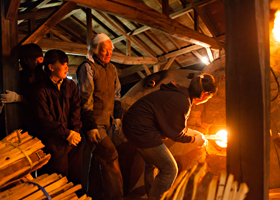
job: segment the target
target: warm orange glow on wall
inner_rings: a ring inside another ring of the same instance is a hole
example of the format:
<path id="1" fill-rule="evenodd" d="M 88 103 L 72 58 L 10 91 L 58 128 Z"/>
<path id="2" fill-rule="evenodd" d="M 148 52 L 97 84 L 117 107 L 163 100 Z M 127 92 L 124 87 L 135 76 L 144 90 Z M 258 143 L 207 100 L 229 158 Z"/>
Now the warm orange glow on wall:
<path id="1" fill-rule="evenodd" d="M 278 10 L 275 14 L 274 27 L 272 31 L 276 40 L 280 42 L 280 11 Z"/>

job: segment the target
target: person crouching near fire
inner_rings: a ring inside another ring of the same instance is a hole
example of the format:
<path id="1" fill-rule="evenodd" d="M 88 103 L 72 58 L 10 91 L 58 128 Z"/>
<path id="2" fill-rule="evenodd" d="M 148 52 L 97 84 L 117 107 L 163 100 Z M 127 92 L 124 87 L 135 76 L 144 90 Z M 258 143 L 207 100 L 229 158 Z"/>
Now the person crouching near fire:
<path id="1" fill-rule="evenodd" d="M 187 128 L 187 120 L 193 104 L 198 105 L 207 102 L 216 93 L 217 89 L 215 82 L 214 77 L 209 74 L 203 74 L 193 78 L 188 88 L 172 81 L 170 83 L 161 85 L 159 90 L 151 93 L 143 97 L 137 101 L 128 109 L 123 118 L 123 132 L 126 137 L 137 149 L 141 155 L 145 163 L 144 178 L 146 191 L 150 200 L 160 199 L 164 192 L 170 188 L 177 175 L 178 171 L 177 164 L 173 156 L 166 146 L 162 141 L 162 137 L 169 138 L 174 141 L 184 143 L 193 143 L 199 147 L 203 146 L 206 141 L 202 133 L 191 129 Z M 160 171 L 154 179 L 154 171 L 155 167 Z"/>
<path id="2" fill-rule="evenodd" d="M 81 101 L 78 89 L 74 81 L 69 79 L 66 77 L 68 70 L 68 56 L 62 51 L 57 49 L 53 49 L 46 52 L 44 59 L 44 69 L 48 75 L 45 80 L 40 82 L 36 87 L 33 98 L 34 119 L 36 119 L 34 125 L 37 129 L 36 136 L 41 139 L 45 147 L 45 151 L 51 154 L 51 159 L 41 170 L 42 173 L 57 173 L 67 177 L 69 181 L 78 184 L 82 182 L 82 158 L 84 146 L 83 145 L 82 134 L 79 133 L 83 123 L 80 120 Z"/>

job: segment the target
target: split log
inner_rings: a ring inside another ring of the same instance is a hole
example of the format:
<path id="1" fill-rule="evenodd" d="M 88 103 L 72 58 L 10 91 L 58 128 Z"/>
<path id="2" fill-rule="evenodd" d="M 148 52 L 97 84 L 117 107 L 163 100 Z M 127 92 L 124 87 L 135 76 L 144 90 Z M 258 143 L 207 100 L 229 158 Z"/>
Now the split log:
<path id="1" fill-rule="evenodd" d="M 84 195 L 80 198 L 78 198 L 75 192 L 80 189 L 81 189 L 81 185 L 75 185 L 71 182 L 68 183 L 67 177 L 54 173 L 55 174 L 48 175 L 47 173 L 32 180 L 32 182 L 37 184 L 44 188 L 49 195 L 50 195 L 53 200 L 91 200 L 91 198 Z M 29 182 L 25 182 L 11 188 L 0 193 L 0 200 L 9 200 L 14 199 L 31 200 L 35 199 L 38 200 L 42 200 L 47 198 L 43 192 L 38 188 L 38 186 L 33 184 Z"/>
<path id="2" fill-rule="evenodd" d="M 0 142 L 0 188 L 4 189 L 10 184 L 14 183 L 15 180 L 23 177 L 39 168 L 40 168 L 48 162 L 50 158 L 50 154 L 47 155 L 41 150 L 44 146 L 40 140 L 31 136 L 26 132 L 22 134 L 19 130 L 16 130 L 2 140 Z"/>

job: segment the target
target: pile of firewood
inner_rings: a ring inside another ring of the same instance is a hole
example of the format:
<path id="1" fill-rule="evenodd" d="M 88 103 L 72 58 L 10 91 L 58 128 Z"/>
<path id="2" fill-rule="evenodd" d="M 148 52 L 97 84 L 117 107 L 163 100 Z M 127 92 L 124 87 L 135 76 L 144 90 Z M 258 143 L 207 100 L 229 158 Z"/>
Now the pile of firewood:
<path id="1" fill-rule="evenodd" d="M 232 174 L 227 177 L 227 172 L 222 172 L 219 178 L 210 172 L 206 172 L 206 164 L 205 163 L 196 165 L 190 169 L 180 173 L 171 188 L 166 192 L 164 194 L 161 200 L 181 200 L 185 199 L 192 200 L 239 200 L 244 200 L 249 190 L 245 183 L 241 183 L 238 189 L 238 182 L 233 180 L 234 178 Z"/>
<path id="2" fill-rule="evenodd" d="M 26 132 L 22 133 L 18 129 L 0 141 L 0 200 L 11 200 L 22 199 L 27 200 L 42 199 L 65 200 L 71 199 L 90 200 L 92 198 L 85 195 L 79 198 L 78 198 L 75 192 L 81 189 L 81 185 L 74 185 L 72 182 L 68 183 L 67 177 L 62 177 L 62 175 L 52 174 L 51 175 L 45 174 L 34 179 L 33 178 L 30 173 L 40 168 L 48 162 L 51 157 L 51 154 L 46 154 L 41 150 L 44 146 L 40 140 L 31 136 Z"/>
<path id="3" fill-rule="evenodd" d="M 39 200 L 48 199 L 47 196 L 48 194 L 52 200 L 91 200 L 92 198 L 85 195 L 79 198 L 77 196 L 75 193 L 78 190 L 82 188 L 80 184 L 74 186 L 72 182 L 68 182 L 67 178 L 55 173 L 50 175 L 46 174 L 40 176 L 30 181 L 20 184 L 2 192 L 0 192 L 0 200 L 13 200 L 17 199 L 26 200 L 35 200 L 33 199 Z M 41 185 L 47 193 L 46 195 L 36 184 Z"/>
<path id="4" fill-rule="evenodd" d="M 26 132 L 22 134 L 18 129 L 0 141 L 0 188 L 3 188 L 12 181 L 19 179 L 32 172 L 40 168 L 48 162 L 51 156 L 50 154 L 47 155 L 41 150 L 44 146 L 40 140 L 31 136 Z"/>

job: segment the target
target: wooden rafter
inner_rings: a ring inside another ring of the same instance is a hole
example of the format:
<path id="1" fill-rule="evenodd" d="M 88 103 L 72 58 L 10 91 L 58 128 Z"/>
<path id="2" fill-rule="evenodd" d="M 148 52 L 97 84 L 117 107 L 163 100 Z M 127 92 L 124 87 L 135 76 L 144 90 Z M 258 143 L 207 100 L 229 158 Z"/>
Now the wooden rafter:
<path id="1" fill-rule="evenodd" d="M 142 66 L 145 71 L 147 75 L 150 75 L 151 73 L 147 65 L 145 64 L 142 65 Z"/>
<path id="2" fill-rule="evenodd" d="M 166 65 L 164 66 L 163 70 L 168 70 L 175 59 L 177 57 L 171 57 L 168 61 Z"/>
<path id="3" fill-rule="evenodd" d="M 18 20 L 22 20 L 34 18 L 37 19 L 35 18 L 45 17 L 49 15 L 57 9 L 56 7 L 51 7 L 49 8 L 44 8 L 36 11 L 30 12 L 19 13 L 18 16 Z"/>
<path id="4" fill-rule="evenodd" d="M 181 10 L 180 10 L 169 15 L 170 18 L 173 19 L 177 18 L 186 14 L 187 14 L 193 10 L 193 9 L 191 5 L 190 5 L 186 7 Z M 145 25 L 132 31 L 126 34 L 131 35 L 136 35 L 145 31 L 151 29 L 151 27 Z M 125 37 L 123 36 L 119 36 L 119 37 L 112 40 L 113 43 L 116 43 L 121 41 L 125 39 Z M 217 0 L 208 0 L 210 1 L 205 1 L 208 2 L 212 2 Z M 203 4 L 199 3 L 198 2 L 198 7 L 199 7 Z"/>
<path id="5" fill-rule="evenodd" d="M 52 14 L 51 15 L 46 21 L 45 23 L 38 27 L 29 35 L 21 41 L 21 44 L 25 44 L 32 43 L 30 42 L 36 43 L 54 26 L 68 13 L 73 10 L 76 6 L 76 4 L 72 2 L 66 2 L 59 10 Z"/>
<path id="6" fill-rule="evenodd" d="M 148 51 L 140 45 L 129 36 L 120 28 L 110 19 L 105 14 L 101 12 L 98 13 L 105 19 L 116 29 L 130 41 L 134 44 L 140 49 L 148 55 L 155 60 L 157 60 L 157 58 L 156 58 Z"/>
<path id="7" fill-rule="evenodd" d="M 206 47 L 206 46 L 210 46 L 213 48 L 219 48 L 217 42 L 212 38 L 205 35 L 199 33 L 181 24 L 175 20 L 170 19 L 163 14 L 157 12 L 157 11 L 153 10 L 144 4 L 135 1 L 129 0 L 117 0 L 111 1 L 101 0 L 97 1 L 79 0 L 70 0 L 71 2 L 75 2 L 78 4 L 88 7 L 96 9 L 128 19 L 160 30 L 180 39 L 193 43 Z"/>
<path id="8" fill-rule="evenodd" d="M 29 11 L 34 12 L 38 10 L 50 2 L 52 0 L 41 0 L 43 1 L 39 1 L 35 2 L 35 3 L 34 7 L 29 8 L 25 11 L 27 12 L 31 12 Z M 18 23 L 19 24 L 25 20 L 19 20 Z"/>
<path id="9" fill-rule="evenodd" d="M 225 48 L 225 45 L 220 42 L 217 37 L 217 34 L 214 27 L 209 23 L 209 21 L 205 15 L 205 13 L 199 9 L 196 5 L 193 0 L 189 0 L 189 1 L 193 7 L 194 9 L 200 17 L 208 29 L 211 33 L 214 38 L 219 46 L 221 47 L 219 48 Z"/>
<path id="10" fill-rule="evenodd" d="M 20 5 L 21 1 L 22 0 L 10 0 L 10 2 L 6 15 L 6 19 L 9 20 L 15 20 L 18 13 L 18 9 Z"/>

